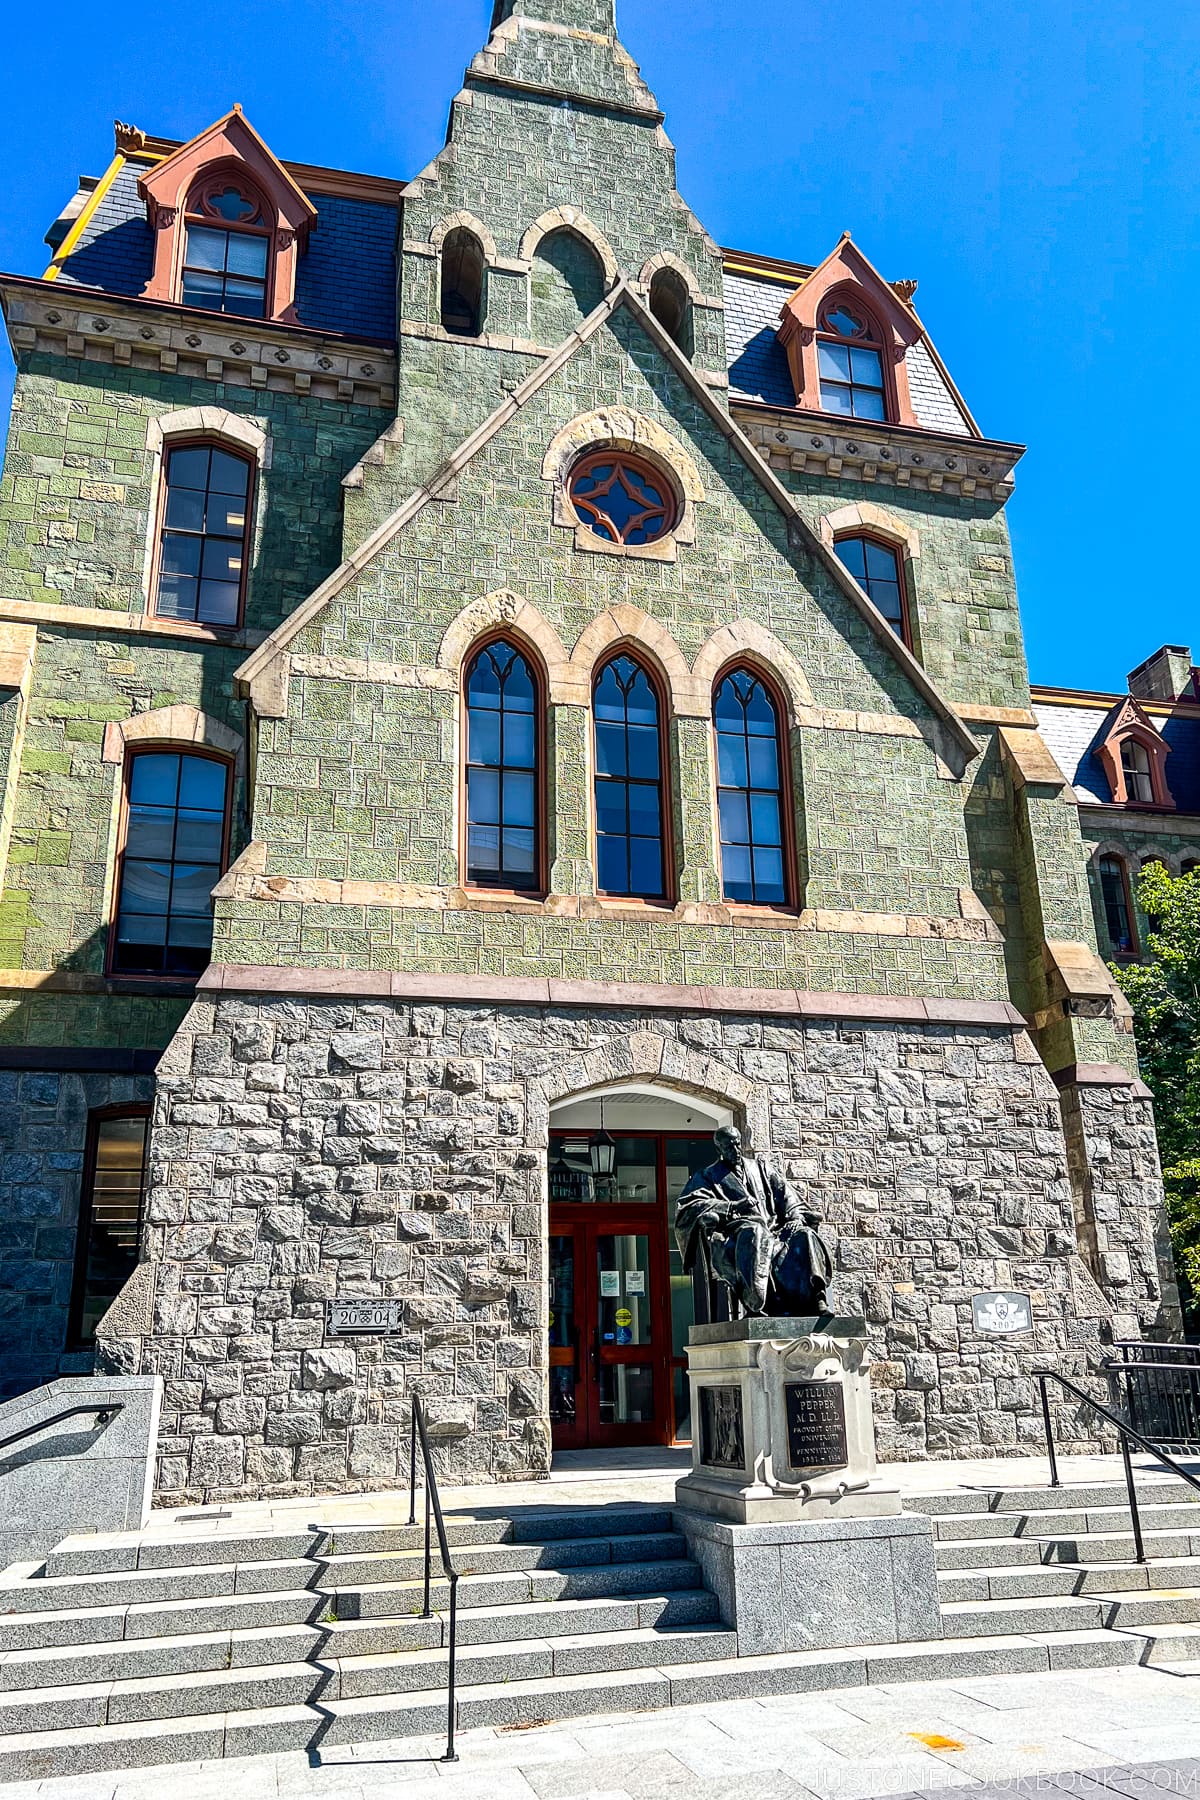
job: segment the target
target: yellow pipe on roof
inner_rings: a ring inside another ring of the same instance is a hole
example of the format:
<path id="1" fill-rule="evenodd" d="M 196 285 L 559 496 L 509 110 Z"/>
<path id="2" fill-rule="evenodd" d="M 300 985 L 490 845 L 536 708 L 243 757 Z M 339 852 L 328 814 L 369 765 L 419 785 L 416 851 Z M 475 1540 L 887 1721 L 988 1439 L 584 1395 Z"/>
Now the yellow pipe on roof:
<path id="1" fill-rule="evenodd" d="M 51 281 L 56 279 L 66 259 L 72 254 L 106 194 L 126 161 L 124 154 L 118 152 L 88 198 L 41 279 Z"/>

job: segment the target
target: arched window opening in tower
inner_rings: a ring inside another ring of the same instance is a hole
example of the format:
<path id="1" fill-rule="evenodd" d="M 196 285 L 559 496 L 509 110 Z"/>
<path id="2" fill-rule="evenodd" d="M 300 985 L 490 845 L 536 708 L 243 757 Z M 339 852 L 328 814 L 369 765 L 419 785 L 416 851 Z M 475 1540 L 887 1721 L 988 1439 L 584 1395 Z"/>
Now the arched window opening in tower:
<path id="1" fill-rule="evenodd" d="M 446 235 L 441 254 L 441 321 L 444 329 L 455 335 L 478 337 L 483 328 L 485 263 L 481 243 L 469 229 L 459 226 Z"/>

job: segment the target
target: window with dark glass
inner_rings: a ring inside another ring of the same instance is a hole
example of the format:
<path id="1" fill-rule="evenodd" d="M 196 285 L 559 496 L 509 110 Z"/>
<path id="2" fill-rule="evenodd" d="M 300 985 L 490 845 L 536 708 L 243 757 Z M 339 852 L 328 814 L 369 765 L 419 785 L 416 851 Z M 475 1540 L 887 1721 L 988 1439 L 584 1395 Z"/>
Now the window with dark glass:
<path id="1" fill-rule="evenodd" d="M 1126 737 L 1121 744 L 1121 762 L 1127 800 L 1134 803 L 1154 804 L 1155 796 L 1150 755 L 1145 745 L 1134 738 Z"/>
<path id="2" fill-rule="evenodd" d="M 817 349 L 821 409 L 825 411 L 868 420 L 886 420 L 887 413 L 881 336 L 870 314 L 843 300 L 835 300 L 824 308 L 820 316 Z"/>
<path id="3" fill-rule="evenodd" d="M 598 451 L 582 459 L 572 470 L 567 487 L 577 515 L 594 534 L 614 544 L 646 545 L 667 535 L 674 525 L 676 512 L 674 497 L 664 477 L 648 463 L 622 452 Z"/>
<path id="4" fill-rule="evenodd" d="M 508 642 L 498 641 L 484 647 L 471 662 L 467 675 L 467 879 L 471 884 L 529 890 L 539 887 L 537 825 L 539 805 L 537 683 L 526 659 Z"/>
<path id="5" fill-rule="evenodd" d="M 212 934 L 211 890 L 221 875 L 224 855 L 229 779 L 229 765 L 209 757 L 166 751 L 144 751 L 132 756 L 128 766 L 125 840 L 121 858 L 112 959 L 112 972 L 189 977 L 200 973 L 209 961 Z"/>
<path id="6" fill-rule="evenodd" d="M 1187 858 L 1181 864 L 1181 875 L 1187 875 L 1200 871 L 1200 859 L 1194 858 Z"/>
<path id="7" fill-rule="evenodd" d="M 599 675 L 594 692 L 598 887 L 603 894 L 662 899 L 665 893 L 662 751 L 659 702 L 654 685 L 640 665 L 624 653 L 610 660 Z"/>
<path id="8" fill-rule="evenodd" d="M 1114 855 L 1104 855 L 1099 858 L 1098 867 L 1107 931 L 1114 949 L 1123 954 L 1134 954 L 1135 947 L 1125 867 L 1121 859 Z"/>
<path id="9" fill-rule="evenodd" d="M 97 1325 L 133 1271 L 138 1259 L 148 1118 L 141 1110 L 120 1115 L 92 1116 L 76 1237 L 75 1266 L 68 1333 L 72 1346 L 91 1346 Z"/>
<path id="10" fill-rule="evenodd" d="M 247 559 L 249 516 L 250 464 L 246 459 L 214 445 L 187 444 L 168 450 L 164 461 L 162 525 L 154 609 L 158 616 L 206 624 L 235 625 L 240 614 Z"/>
<path id="11" fill-rule="evenodd" d="M 456 335 L 478 336 L 482 328 L 484 273 L 484 255 L 479 241 L 470 230 L 459 227 L 446 234 L 441 253 L 441 321 L 444 329 Z"/>
<path id="12" fill-rule="evenodd" d="M 761 680 L 748 670 L 734 670 L 717 687 L 714 706 L 723 895 L 730 901 L 777 905 L 786 901 L 779 723 L 775 704 Z"/>
<path id="13" fill-rule="evenodd" d="M 258 319 L 265 317 L 270 233 L 259 199 L 228 182 L 217 182 L 189 199 L 185 224 L 181 297 L 183 305 Z"/>
<path id="14" fill-rule="evenodd" d="M 677 272 L 668 268 L 657 271 L 650 282 L 649 305 L 651 312 L 675 343 L 687 353 L 691 353 L 690 334 L 690 299 L 686 284 Z"/>
<path id="15" fill-rule="evenodd" d="M 900 638 L 906 643 L 910 642 L 901 564 L 896 550 L 869 537 L 844 537 L 837 540 L 835 549 L 838 556 Z"/>

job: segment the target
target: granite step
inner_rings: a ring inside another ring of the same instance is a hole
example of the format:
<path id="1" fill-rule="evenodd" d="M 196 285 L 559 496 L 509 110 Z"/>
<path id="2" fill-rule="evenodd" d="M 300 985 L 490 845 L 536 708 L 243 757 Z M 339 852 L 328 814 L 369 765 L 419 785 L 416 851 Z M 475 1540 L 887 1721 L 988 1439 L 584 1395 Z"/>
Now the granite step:
<path id="1" fill-rule="evenodd" d="M 308 1704 L 319 1694 L 326 1680 L 323 1670 L 308 1661 L 259 1666 L 199 1671 L 175 1675 L 165 1680 L 158 1675 L 0 1693 L 0 1736 L 108 1725 L 124 1725 L 152 1720 L 172 1721 L 194 1714 L 228 1713 Z"/>
<path id="2" fill-rule="evenodd" d="M 458 1621 L 459 1647 L 532 1639 L 553 1639 L 561 1636 L 606 1635 L 650 1629 L 667 1629 L 720 1623 L 719 1604 L 715 1595 L 701 1586 L 667 1593 L 650 1592 L 608 1599 L 562 1599 L 460 1610 Z M 429 1618 L 380 1616 L 359 1620 L 338 1620 L 327 1626 L 326 1658 L 346 1658 L 354 1655 L 439 1648 L 445 1643 L 448 1620 L 443 1610 Z"/>
<path id="3" fill-rule="evenodd" d="M 935 1562 L 939 1571 L 961 1571 L 979 1567 L 1021 1567 L 1041 1564 L 1044 1559 L 1039 1541 L 1013 1538 L 990 1538 L 934 1542 Z"/>
<path id="4" fill-rule="evenodd" d="M 258 1533 L 200 1532 L 195 1527 L 181 1526 L 169 1538 L 134 1532 L 110 1535 L 78 1534 L 67 1538 L 45 1555 L 44 1572 L 46 1577 L 102 1575 L 138 1570 L 191 1568 L 207 1564 L 288 1563 L 314 1555 L 322 1545 L 325 1533 L 317 1529 Z"/>
<path id="5" fill-rule="evenodd" d="M 1185 1558 L 1143 1563 L 1060 1563 L 1028 1568 L 1006 1568 L 938 1571 L 939 1597 L 944 1601 L 1017 1599 L 1045 1595 L 1080 1595 L 1109 1594 L 1156 1589 L 1190 1587 L 1200 1580 L 1200 1560 Z"/>
<path id="6" fill-rule="evenodd" d="M 687 1555 L 686 1539 L 677 1532 L 656 1533 L 452 1547 L 452 1560 L 460 1577 L 574 1567 L 679 1560 Z M 325 1555 L 321 1557 L 321 1586 L 339 1589 L 382 1583 L 423 1580 L 424 1548 Z"/>
<path id="7" fill-rule="evenodd" d="M 544 1639 L 532 1638 L 459 1647 L 457 1678 L 460 1688 L 528 1680 L 599 1673 L 737 1656 L 737 1634 L 716 1625 L 672 1630 L 631 1630 Z M 331 1700 L 445 1689 L 447 1665 L 445 1650 L 438 1649 L 321 1659 L 330 1676 L 320 1695 L 322 1705 Z"/>
<path id="8" fill-rule="evenodd" d="M 160 1639 L 227 1631 L 313 1623 L 328 1603 L 320 1594 L 305 1589 L 257 1594 L 217 1594 L 201 1600 L 162 1601 L 128 1606 L 81 1608 L 77 1610 L 0 1613 L 0 1652 L 138 1639 Z M 22 1589 L 15 1597 L 19 1605 L 25 1597 Z"/>
<path id="9" fill-rule="evenodd" d="M 457 1711 L 459 1729 L 482 1725 L 519 1727 L 602 1712 L 703 1703 L 722 1698 L 750 1698 L 863 1685 L 1134 1663 L 1139 1645 L 1129 1633 L 1081 1629 L 1053 1635 L 986 1636 L 947 1643 L 880 1645 L 864 1649 L 805 1651 L 770 1657 L 714 1658 L 538 1679 L 470 1683 L 459 1690 Z M 435 1690 L 418 1690 L 179 1717 L 8 1734 L 0 1738 L 0 1782 L 259 1754 L 441 1732 L 445 1727 L 446 1697 Z"/>
<path id="10" fill-rule="evenodd" d="M 1142 1594 L 1114 1594 L 1101 1597 L 1102 1621 L 1108 1629 L 1119 1630 L 1129 1626 L 1200 1622 L 1200 1587 L 1155 1587 Z"/>
<path id="11" fill-rule="evenodd" d="M 134 1606 L 174 1601 L 195 1601 L 227 1595 L 243 1595 L 296 1590 L 310 1587 L 318 1577 L 318 1565 L 303 1558 L 277 1561 L 211 1564 L 121 1571 L 106 1575 L 41 1576 L 41 1564 L 14 1564 L 0 1576 L 0 1618 L 7 1611 L 73 1611 L 105 1606 Z"/>
<path id="12" fill-rule="evenodd" d="M 137 1638 L 0 1652 L 0 1692 L 145 1678 L 168 1680 L 184 1674 L 307 1661 L 323 1643 L 325 1632 L 308 1625 L 287 1625 L 160 1638 Z"/>
<path id="13" fill-rule="evenodd" d="M 460 1545 L 545 1544 L 581 1539 L 657 1535 L 674 1531 L 673 1511 L 668 1507 L 634 1505 L 618 1507 L 542 1507 L 526 1509 L 514 1516 L 447 1513 L 445 1521 L 450 1548 Z M 424 1549 L 424 1523 L 411 1526 L 404 1523 L 363 1525 L 334 1523 L 326 1526 L 325 1555 L 343 1555 Z M 418 1506 L 423 1505 L 422 1495 L 418 1494 Z"/>
<path id="14" fill-rule="evenodd" d="M 1105 1531 L 1078 1536 L 1054 1537 L 1031 1541 L 1040 1543 L 1043 1561 L 1059 1563 L 1090 1562 L 1123 1562 L 1134 1560 L 1136 1548 L 1132 1532 Z M 1175 1559 L 1200 1556 L 1200 1535 L 1168 1530 L 1143 1530 L 1144 1550 L 1151 1559 Z"/>
<path id="15" fill-rule="evenodd" d="M 1013 1634 L 1045 1633 L 1100 1628 L 1104 1623 L 1101 1597 L 1077 1597 L 1056 1595 L 1035 1598 L 976 1601 L 949 1601 L 942 1605 L 942 1624 L 946 1638 L 969 1638 L 996 1633 Z"/>
<path id="16" fill-rule="evenodd" d="M 615 1597 L 624 1594 L 702 1586 L 700 1567 L 685 1557 L 640 1563 L 586 1565 L 577 1568 L 518 1571 L 494 1575 L 463 1575 L 457 1585 L 459 1612 L 478 1607 L 520 1604 L 527 1601 Z M 337 1619 L 411 1616 L 423 1610 L 424 1580 L 367 1584 L 326 1590 L 328 1608 Z M 431 1606 L 442 1611 L 449 1603 L 449 1582 L 439 1578 L 431 1584 Z"/>
<path id="17" fill-rule="evenodd" d="M 1200 1623 L 1168 1622 L 1156 1626 L 1126 1627 L 1116 1630 L 1113 1635 L 1126 1635 L 1139 1646 L 1138 1661 L 1147 1666 L 1172 1668 L 1184 1664 L 1194 1665 L 1190 1672 L 1200 1673 Z"/>

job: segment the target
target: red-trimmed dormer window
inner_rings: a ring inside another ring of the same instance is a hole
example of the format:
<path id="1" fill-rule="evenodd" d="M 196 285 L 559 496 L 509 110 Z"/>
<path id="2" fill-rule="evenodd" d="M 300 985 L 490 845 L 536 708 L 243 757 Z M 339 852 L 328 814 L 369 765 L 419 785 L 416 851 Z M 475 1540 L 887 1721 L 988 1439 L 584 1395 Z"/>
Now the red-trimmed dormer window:
<path id="1" fill-rule="evenodd" d="M 868 309 L 843 297 L 835 297 L 822 308 L 819 318 L 817 349 L 821 410 L 856 418 L 884 421 L 888 416 L 883 357 L 883 336 Z"/>
<path id="2" fill-rule="evenodd" d="M 1122 768 L 1127 801 L 1137 804 L 1154 804 L 1156 799 L 1152 773 L 1151 757 L 1145 745 L 1136 738 L 1126 737 L 1120 747 Z"/>
<path id="3" fill-rule="evenodd" d="M 184 305 L 246 317 L 262 318 L 268 315 L 268 284 L 272 233 L 262 201 L 248 183 L 220 174 L 194 188 L 187 201 L 180 299 Z"/>
<path id="4" fill-rule="evenodd" d="M 1110 785 L 1114 805 L 1171 809 L 1175 803 L 1169 787 L 1165 765 L 1170 748 L 1148 714 L 1135 697 L 1129 696 L 1119 707 L 1097 747 L 1098 758 Z"/>

